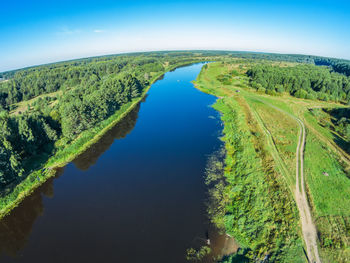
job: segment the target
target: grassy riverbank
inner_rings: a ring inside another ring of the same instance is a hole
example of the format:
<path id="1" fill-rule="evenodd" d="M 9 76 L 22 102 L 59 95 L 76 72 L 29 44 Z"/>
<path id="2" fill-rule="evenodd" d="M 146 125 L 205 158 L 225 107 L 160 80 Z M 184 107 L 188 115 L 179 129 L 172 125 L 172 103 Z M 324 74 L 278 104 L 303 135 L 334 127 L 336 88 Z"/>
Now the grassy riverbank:
<path id="1" fill-rule="evenodd" d="M 179 63 L 168 67 L 162 72 L 155 74 L 150 81 L 150 83 L 139 97 L 121 106 L 114 114 L 91 129 L 84 131 L 74 140 L 68 144 L 62 139 L 57 142 L 57 151 L 43 164 L 33 165 L 35 169 L 27 175 L 25 179 L 13 188 L 13 190 L 0 198 L 0 219 L 4 217 L 26 197 L 30 195 L 34 190 L 44 183 L 48 179 L 55 176 L 57 168 L 63 167 L 85 151 L 94 144 L 98 142 L 103 135 L 120 121 L 144 99 L 152 84 L 167 72 L 186 65 L 201 62 L 196 60 L 195 61 L 183 63 Z"/>
<path id="2" fill-rule="evenodd" d="M 261 259 L 266 255 L 274 255 L 273 248 L 276 248 L 274 262 L 306 262 L 302 250 L 302 242 L 299 217 L 293 197 L 295 189 L 295 155 L 298 130 L 297 122 L 289 115 L 296 116 L 304 122 L 307 129 L 304 169 L 305 183 L 312 208 L 313 218 L 318 231 L 320 252 L 323 262 L 346 262 L 349 258 L 349 212 L 347 208 L 350 204 L 350 181 L 346 173 L 349 166 L 348 156 L 337 144 L 336 138 L 340 138 L 326 126 L 322 127 L 310 112 L 310 108 L 340 108 L 345 106 L 338 103 L 299 99 L 283 93 L 274 96 L 270 96 L 249 86 L 245 72 L 251 67 L 251 62 L 212 63 L 204 66 L 195 83 L 197 88 L 207 93 L 220 97 L 218 110 L 222 113 L 225 124 L 224 137 L 226 150 L 224 179 L 228 185 L 214 193 L 225 201 L 226 205 L 221 204 L 222 209 L 213 221 L 224 226 L 226 232 L 237 238 L 243 248 L 247 248 L 253 252 L 250 257 L 256 256 Z M 275 237 L 267 235 L 260 238 L 258 234 L 249 240 L 250 232 L 255 228 L 268 232 L 283 229 L 282 233 Z M 277 190 L 269 197 L 269 189 L 262 188 L 264 184 L 278 186 Z M 284 233 L 290 234 L 295 240 L 283 250 L 285 240 L 292 241 Z M 262 212 L 255 211 L 255 207 L 259 207 L 264 202 L 266 210 Z M 283 208 L 288 203 L 292 212 L 289 216 Z M 247 148 L 252 147 L 256 151 L 239 150 L 242 144 Z M 270 226 L 266 219 L 277 222 L 275 226 Z M 260 240 L 263 244 L 257 249 L 256 245 Z M 282 219 L 274 220 L 277 215 L 282 215 Z M 280 254 L 278 254 L 276 244 L 280 245 Z M 249 179 L 251 174 L 254 174 L 254 179 Z M 290 224 L 284 228 L 284 222 Z M 253 172 L 251 166 L 256 166 Z M 226 218 L 233 218 L 229 222 Z"/>
<path id="3" fill-rule="evenodd" d="M 216 209 L 216 213 L 210 212 L 213 222 L 224 228 L 227 233 L 235 238 L 246 252 L 245 256 L 251 259 L 263 259 L 268 256 L 272 261 L 295 262 L 303 262 L 302 242 L 298 235 L 298 228 L 297 211 L 285 185 L 280 182 L 279 176 L 274 168 L 274 163 L 267 151 L 267 144 L 261 132 L 252 122 L 250 127 L 247 121 L 250 117 L 239 102 L 232 98 L 219 99 L 213 107 L 222 114 L 223 128 L 226 155 L 224 162 L 224 173 L 218 181 L 217 175 L 209 174 L 209 180 L 216 178 L 212 191 L 213 197 L 217 197 L 216 204 L 220 203 L 221 211 Z"/>
<path id="4" fill-rule="evenodd" d="M 196 82 L 196 87 L 205 92 L 221 97 L 213 107 L 221 113 L 224 126 L 224 135 L 222 139 L 225 143 L 224 171 L 221 175 L 216 173 L 208 173 L 208 180 L 214 184 L 211 192 L 212 206 L 208 207 L 212 221 L 236 239 L 244 250 L 245 257 L 251 260 L 268 258 L 272 261 L 285 262 L 304 262 L 302 247 L 302 241 L 299 234 L 297 211 L 286 184 L 278 173 L 275 164 L 268 151 L 268 143 L 262 131 L 251 112 L 248 103 L 227 93 L 225 89 L 217 88 L 215 81 L 206 73 L 201 72 Z M 215 69 L 213 74 L 217 74 L 218 69 Z"/>

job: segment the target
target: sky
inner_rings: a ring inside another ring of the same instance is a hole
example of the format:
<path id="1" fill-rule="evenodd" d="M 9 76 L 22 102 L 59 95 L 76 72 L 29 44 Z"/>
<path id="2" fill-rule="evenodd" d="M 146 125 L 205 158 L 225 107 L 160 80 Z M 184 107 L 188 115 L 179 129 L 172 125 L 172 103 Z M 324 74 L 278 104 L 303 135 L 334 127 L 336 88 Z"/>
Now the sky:
<path id="1" fill-rule="evenodd" d="M 40 64 L 85 57 L 139 51 L 208 49 L 215 50 L 227 50 L 306 54 L 350 59 L 350 0 L 344 1 L 306 0 L 262 1 L 236 0 L 224 1 L 218 0 L 205 1 L 145 1 L 71 0 L 29 1 L 5 0 L 0 2 L 0 72 Z"/>

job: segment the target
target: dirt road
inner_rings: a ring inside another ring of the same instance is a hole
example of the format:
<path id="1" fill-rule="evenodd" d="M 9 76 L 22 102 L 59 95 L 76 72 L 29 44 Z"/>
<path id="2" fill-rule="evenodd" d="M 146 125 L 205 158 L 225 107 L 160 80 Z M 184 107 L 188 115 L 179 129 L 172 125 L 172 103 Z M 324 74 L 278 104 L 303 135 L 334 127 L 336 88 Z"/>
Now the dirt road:
<path id="1" fill-rule="evenodd" d="M 307 195 L 305 190 L 304 171 L 303 167 L 304 155 L 304 148 L 306 136 L 305 128 L 304 124 L 300 119 L 289 113 L 273 105 L 262 100 L 255 98 L 265 104 L 289 116 L 295 120 L 299 126 L 299 134 L 297 147 L 296 152 L 296 175 L 295 198 L 297 205 L 299 211 L 301 224 L 303 237 L 305 243 L 307 256 L 310 263 L 321 263 L 318 250 L 317 243 L 317 231 L 312 219 L 311 210 L 307 199 Z M 271 134 L 267 129 L 267 135 L 271 137 Z"/>
<path id="2" fill-rule="evenodd" d="M 317 231 L 312 219 L 311 210 L 308 202 L 307 197 L 305 190 L 304 174 L 303 170 L 304 150 L 305 140 L 306 136 L 304 123 L 299 119 L 293 116 L 292 116 L 298 123 L 300 128 L 299 132 L 299 136 L 298 143 L 296 151 L 296 181 L 295 198 L 298 208 L 300 216 L 301 223 L 303 236 L 306 247 L 307 256 L 310 263 L 315 263 L 313 262 L 321 263 L 318 251 L 317 242 Z"/>

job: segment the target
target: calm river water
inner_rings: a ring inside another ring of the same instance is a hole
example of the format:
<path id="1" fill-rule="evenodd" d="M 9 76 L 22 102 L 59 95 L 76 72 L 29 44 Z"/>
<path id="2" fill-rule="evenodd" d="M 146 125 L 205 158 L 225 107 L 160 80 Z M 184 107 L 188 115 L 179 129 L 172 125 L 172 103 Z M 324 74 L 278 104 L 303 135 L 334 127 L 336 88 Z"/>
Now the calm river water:
<path id="1" fill-rule="evenodd" d="M 205 203 L 207 196 L 207 189 L 204 183 L 204 174 L 208 156 L 217 150 L 221 144 L 219 138 L 222 129 L 218 113 L 209 106 L 214 103 L 215 98 L 196 90 L 190 82 L 196 78 L 203 64 L 194 64 L 165 74 L 164 78 L 153 84 L 146 99 L 96 144 L 76 160 L 58 172 L 57 177 L 47 182 L 0 223 L 0 262 L 50 263 L 59 262 L 146 262 L 189 262 L 185 260 L 186 249 L 192 247 L 197 248 L 205 243 L 208 234 L 215 254 L 219 254 L 228 238 L 218 233 L 208 222 Z"/>

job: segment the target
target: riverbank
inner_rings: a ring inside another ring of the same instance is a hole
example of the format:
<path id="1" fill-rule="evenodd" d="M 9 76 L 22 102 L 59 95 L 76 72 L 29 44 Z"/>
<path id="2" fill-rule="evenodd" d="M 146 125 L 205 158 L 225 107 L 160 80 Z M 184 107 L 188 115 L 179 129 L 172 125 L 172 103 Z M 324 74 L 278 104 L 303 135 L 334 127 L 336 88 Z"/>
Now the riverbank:
<path id="1" fill-rule="evenodd" d="M 212 184 L 211 196 L 212 204 L 209 208 L 209 213 L 212 221 L 237 240 L 245 257 L 251 259 L 261 259 L 268 258 L 272 261 L 287 262 L 304 262 L 302 246 L 302 241 L 299 235 L 298 217 L 296 207 L 291 197 L 287 186 L 279 174 L 275 163 L 269 152 L 268 143 L 262 131 L 251 112 L 250 106 L 239 92 L 225 87 L 217 80 L 217 76 L 220 72 L 216 64 L 209 64 L 205 68 L 204 66 L 195 83 L 196 88 L 206 93 L 214 95 L 219 98 L 213 107 L 221 113 L 221 117 L 224 127 L 222 140 L 225 144 L 225 155 L 221 165 L 223 167 L 219 172 L 215 169 L 209 173 L 207 180 Z M 222 262 L 234 262 L 235 258 L 242 255 L 233 255 Z"/>
<path id="2" fill-rule="evenodd" d="M 61 149 L 59 148 L 53 156 L 44 164 L 34 171 L 31 172 L 22 182 L 15 186 L 12 192 L 0 198 L 0 220 L 8 214 L 36 189 L 48 180 L 56 175 L 56 169 L 64 166 L 75 159 L 77 157 L 98 141 L 104 134 L 118 123 L 132 110 L 142 101 L 153 84 L 166 73 L 180 67 L 201 62 L 203 61 L 190 61 L 192 62 L 179 63 L 169 67 L 152 77 L 148 86 L 144 90 L 141 96 L 128 103 L 125 104 L 111 116 L 97 125 L 92 129 L 83 132 L 72 142 L 68 145 L 64 145 Z"/>
<path id="3" fill-rule="evenodd" d="M 347 156 L 339 146 L 341 137 L 330 129 L 333 124 L 329 115 L 323 109 L 343 108 L 344 105 L 331 102 L 308 100 L 293 97 L 286 94 L 279 96 L 271 96 L 245 85 L 246 79 L 245 71 L 249 69 L 249 65 L 243 63 L 239 64 L 226 64 L 210 63 L 207 70 L 203 69 L 196 84 L 207 92 L 216 94 L 221 98 L 231 97 L 239 102 L 242 108 L 242 104 L 248 104 L 247 111 L 253 117 L 247 119 L 247 123 L 257 121 L 256 127 L 262 128 L 257 132 L 251 129 L 253 135 L 261 134 L 268 138 L 267 145 L 268 154 L 273 157 L 276 168 L 279 173 L 280 185 L 286 185 L 290 196 L 294 197 L 294 192 L 296 188 L 296 151 L 299 133 L 299 127 L 294 119 L 290 115 L 297 117 L 306 125 L 306 142 L 304 152 L 304 165 L 305 189 L 308 201 L 312 209 L 312 216 L 318 232 L 318 245 L 322 260 L 332 262 L 346 262 L 350 260 L 349 247 L 349 234 L 346 230 L 349 225 L 349 179 L 347 175 Z M 219 81 L 217 77 L 232 73 L 232 69 L 239 70 L 241 66 L 241 72 L 235 74 L 230 83 L 225 84 Z M 303 237 L 299 224 L 299 237 Z"/>

